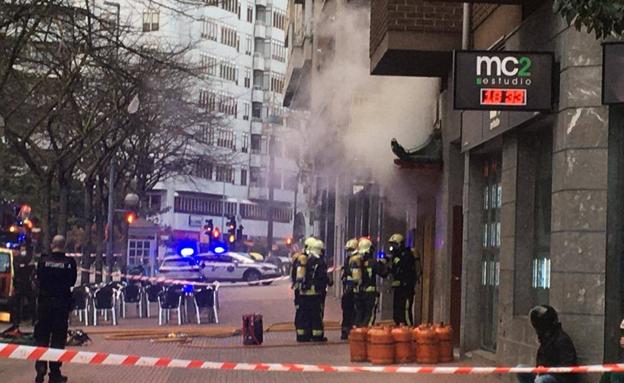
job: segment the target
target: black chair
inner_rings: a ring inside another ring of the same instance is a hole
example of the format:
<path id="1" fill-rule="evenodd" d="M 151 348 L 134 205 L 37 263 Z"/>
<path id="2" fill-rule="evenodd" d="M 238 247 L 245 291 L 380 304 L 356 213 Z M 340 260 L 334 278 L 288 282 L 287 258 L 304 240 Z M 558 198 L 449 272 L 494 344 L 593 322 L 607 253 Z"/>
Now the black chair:
<path id="1" fill-rule="evenodd" d="M 159 306 L 159 326 L 163 326 L 163 323 L 168 323 L 170 318 L 170 314 L 172 310 L 177 311 L 178 326 L 182 324 L 181 307 L 182 302 L 183 290 L 178 286 L 170 286 L 160 294 L 158 298 Z"/>
<path id="2" fill-rule="evenodd" d="M 158 303 L 160 294 L 163 292 L 163 286 L 156 284 L 149 284 L 145 289 L 147 318 L 150 318 L 151 314 L 150 307 L 150 303 Z"/>
<path id="3" fill-rule="evenodd" d="M 95 291 L 93 301 L 93 320 L 94 326 L 97 326 L 98 312 L 103 312 L 105 320 L 108 320 L 108 313 L 111 312 L 112 324 L 116 326 L 117 324 L 116 305 L 117 295 L 117 291 L 114 286 L 109 284 L 102 287 Z"/>
<path id="4" fill-rule="evenodd" d="M 130 303 L 134 303 L 137 309 L 138 315 L 141 319 L 143 316 L 143 289 L 141 285 L 136 283 L 132 283 L 124 286 L 121 291 L 122 297 L 121 301 L 122 305 L 122 317 L 125 318 L 126 316 L 126 304 Z"/>
<path id="5" fill-rule="evenodd" d="M 215 289 L 208 287 L 196 290 L 193 297 L 195 306 L 197 323 L 201 325 L 201 309 L 204 308 L 209 309 L 209 312 L 211 312 L 214 319 L 215 323 L 219 324 L 215 295 Z"/>
<path id="6" fill-rule="evenodd" d="M 88 321 L 89 311 L 90 290 L 88 286 L 82 285 L 83 286 L 78 286 L 72 289 L 72 301 L 73 305 L 72 309 L 77 317 L 78 316 L 79 321 L 84 323 L 85 327 L 89 325 Z"/>

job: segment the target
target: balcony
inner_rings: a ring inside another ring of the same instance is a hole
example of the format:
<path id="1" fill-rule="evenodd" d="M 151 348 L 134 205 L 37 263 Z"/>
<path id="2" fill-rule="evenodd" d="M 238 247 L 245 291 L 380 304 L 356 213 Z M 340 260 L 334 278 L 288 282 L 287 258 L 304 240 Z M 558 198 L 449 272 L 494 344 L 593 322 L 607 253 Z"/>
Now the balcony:
<path id="1" fill-rule="evenodd" d="M 255 24 L 254 29 L 254 37 L 259 38 L 265 39 L 266 37 L 266 29 L 267 29 L 264 23 L 259 23 L 259 22 Z"/>
<path id="2" fill-rule="evenodd" d="M 306 37 L 302 32 L 294 36 L 292 45 L 290 49 L 290 55 L 287 61 L 288 62 L 286 72 L 285 81 L 284 106 L 296 108 L 305 107 L 309 102 L 309 96 L 307 93 L 299 92 L 299 89 L 307 89 L 306 83 L 309 83 L 312 64 L 312 43 L 311 38 Z"/>
<path id="3" fill-rule="evenodd" d="M 263 125 L 261 121 L 252 121 L 251 126 L 251 134 L 262 134 L 263 130 Z"/>
<path id="4" fill-rule="evenodd" d="M 397 0 L 378 0 L 371 3 L 371 20 L 370 43 L 371 73 L 375 75 L 392 75 L 407 76 L 440 77 L 446 76 L 452 69 L 452 51 L 461 48 L 461 38 L 463 9 L 460 3 L 436 1 L 412 0 L 408 2 Z"/>
<path id="5" fill-rule="evenodd" d="M 253 70 L 257 70 L 264 71 L 265 69 L 265 61 L 263 53 L 259 52 L 255 52 L 254 55 L 253 66 Z"/>
<path id="6" fill-rule="evenodd" d="M 252 102 L 264 102 L 264 94 L 265 92 L 259 86 L 257 89 L 255 85 L 252 91 Z"/>
<path id="7" fill-rule="evenodd" d="M 263 200 L 267 200 L 268 198 L 268 188 L 264 187 L 251 186 L 249 192 L 249 198 L 252 199 Z"/>

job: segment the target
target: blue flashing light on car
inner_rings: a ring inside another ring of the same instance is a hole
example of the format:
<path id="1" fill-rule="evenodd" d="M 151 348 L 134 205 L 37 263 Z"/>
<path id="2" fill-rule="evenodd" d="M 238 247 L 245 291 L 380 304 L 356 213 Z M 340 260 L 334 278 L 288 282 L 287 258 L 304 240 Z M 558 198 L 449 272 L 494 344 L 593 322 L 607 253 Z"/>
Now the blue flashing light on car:
<path id="1" fill-rule="evenodd" d="M 184 257 L 189 257 L 194 255 L 195 254 L 195 250 L 194 249 L 189 247 L 185 247 L 180 250 L 180 255 L 182 255 Z"/>
<path id="2" fill-rule="evenodd" d="M 214 250 L 215 254 L 222 254 L 226 252 L 227 251 L 225 247 L 220 245 L 215 247 L 214 246 L 213 252 Z"/>

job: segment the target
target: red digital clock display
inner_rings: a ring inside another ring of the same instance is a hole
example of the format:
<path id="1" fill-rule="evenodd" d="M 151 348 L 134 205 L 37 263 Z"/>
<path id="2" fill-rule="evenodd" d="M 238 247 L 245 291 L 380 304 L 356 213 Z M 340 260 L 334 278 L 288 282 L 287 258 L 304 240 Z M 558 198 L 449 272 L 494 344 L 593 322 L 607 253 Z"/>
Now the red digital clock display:
<path id="1" fill-rule="evenodd" d="M 502 106 L 524 106 L 527 104 L 526 89 L 496 89 L 486 88 L 481 90 L 481 105 Z"/>

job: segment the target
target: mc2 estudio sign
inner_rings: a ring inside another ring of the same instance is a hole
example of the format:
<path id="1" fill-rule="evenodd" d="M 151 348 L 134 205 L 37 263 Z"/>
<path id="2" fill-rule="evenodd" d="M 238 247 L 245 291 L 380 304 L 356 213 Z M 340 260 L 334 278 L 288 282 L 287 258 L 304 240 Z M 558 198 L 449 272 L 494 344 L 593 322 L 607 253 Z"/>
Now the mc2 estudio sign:
<path id="1" fill-rule="evenodd" d="M 554 60 L 553 53 L 472 51 L 457 51 L 454 58 L 454 101 L 455 109 L 462 110 L 496 110 L 519 111 L 547 111 L 552 109 L 553 101 L 553 68 Z"/>

